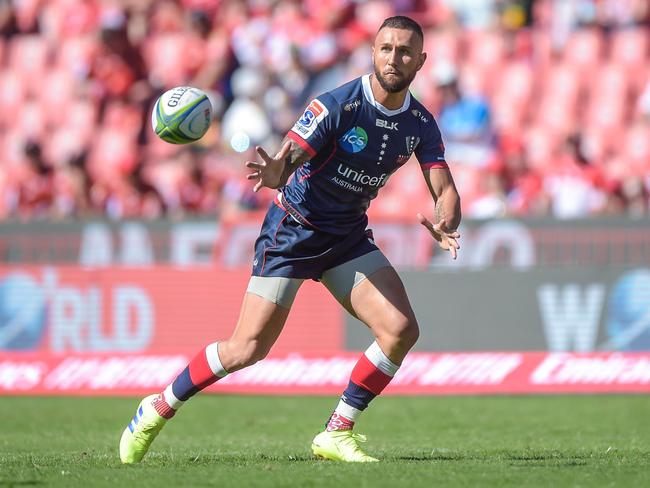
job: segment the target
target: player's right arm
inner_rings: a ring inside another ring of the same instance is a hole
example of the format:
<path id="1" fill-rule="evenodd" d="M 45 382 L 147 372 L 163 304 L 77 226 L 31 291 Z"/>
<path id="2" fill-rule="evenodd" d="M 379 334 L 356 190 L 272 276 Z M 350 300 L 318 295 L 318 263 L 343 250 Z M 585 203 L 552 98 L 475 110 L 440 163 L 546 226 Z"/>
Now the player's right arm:
<path id="1" fill-rule="evenodd" d="M 274 157 L 270 157 L 263 148 L 257 146 L 256 150 L 262 161 L 246 161 L 246 166 L 254 171 L 247 176 L 248 179 L 257 181 L 253 191 L 257 191 L 262 187 L 276 189 L 285 185 L 290 177 L 299 166 L 313 158 L 323 146 L 329 142 L 338 120 L 338 111 L 336 103 L 331 96 L 325 94 L 311 101 L 303 113 L 285 137 L 280 150 Z"/>
<path id="2" fill-rule="evenodd" d="M 286 136 L 282 143 L 281 150 L 273 157 L 269 156 L 262 147 L 256 147 L 256 151 L 262 160 L 261 162 L 253 161 L 247 161 L 246 166 L 254 171 L 247 175 L 247 179 L 257 181 L 252 191 L 257 192 L 260 188 L 265 187 L 276 189 L 285 185 L 291 175 L 298 167 L 311 158 L 310 154 L 298 144 Z"/>

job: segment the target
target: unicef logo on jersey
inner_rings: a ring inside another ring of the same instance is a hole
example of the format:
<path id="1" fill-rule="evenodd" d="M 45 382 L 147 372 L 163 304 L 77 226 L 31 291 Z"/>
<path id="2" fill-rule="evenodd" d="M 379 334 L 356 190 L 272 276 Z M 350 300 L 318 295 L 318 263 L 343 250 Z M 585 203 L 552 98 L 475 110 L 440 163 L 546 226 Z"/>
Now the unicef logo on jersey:
<path id="1" fill-rule="evenodd" d="M 348 132 L 345 133 L 343 137 L 339 139 L 339 143 L 346 152 L 357 153 L 363 150 L 366 146 L 368 142 L 368 137 L 366 131 L 361 127 L 352 127 Z"/>

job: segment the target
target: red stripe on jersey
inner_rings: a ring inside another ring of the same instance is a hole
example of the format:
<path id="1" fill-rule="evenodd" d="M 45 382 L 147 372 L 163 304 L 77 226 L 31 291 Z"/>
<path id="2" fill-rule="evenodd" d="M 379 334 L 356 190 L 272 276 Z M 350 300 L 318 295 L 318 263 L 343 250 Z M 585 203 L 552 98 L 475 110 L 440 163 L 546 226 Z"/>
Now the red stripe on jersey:
<path id="1" fill-rule="evenodd" d="M 422 169 L 426 170 L 427 169 L 446 169 L 448 168 L 448 164 L 444 161 L 439 161 L 437 162 L 432 162 L 422 163 L 421 165 Z"/>
<path id="2" fill-rule="evenodd" d="M 304 180 L 309 178 L 316 174 L 326 167 L 327 164 L 331 161 L 337 150 L 337 145 L 335 141 L 334 140 L 333 149 L 331 153 L 328 157 L 321 165 L 318 169 L 315 170 L 300 177 L 300 182 L 303 182 Z"/>
<path id="3" fill-rule="evenodd" d="M 205 347 L 189 362 L 189 369 L 190 379 L 194 385 L 200 389 L 204 388 L 215 382 L 218 378 L 212 371 L 208 362 Z"/>
<path id="4" fill-rule="evenodd" d="M 392 379 L 392 377 L 379 370 L 364 354 L 359 360 L 352 371 L 350 380 L 357 385 L 366 389 L 375 395 L 379 395 Z"/>
<path id="5" fill-rule="evenodd" d="M 300 146 L 312 157 L 316 156 L 316 151 L 299 135 L 292 131 L 287 132 L 287 137 L 298 144 Z"/>

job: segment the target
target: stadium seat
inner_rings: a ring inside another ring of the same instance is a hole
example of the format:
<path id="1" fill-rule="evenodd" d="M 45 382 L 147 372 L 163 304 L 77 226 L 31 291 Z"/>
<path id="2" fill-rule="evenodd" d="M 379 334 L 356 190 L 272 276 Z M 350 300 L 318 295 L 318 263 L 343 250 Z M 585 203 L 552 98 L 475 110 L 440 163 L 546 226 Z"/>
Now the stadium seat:
<path id="1" fill-rule="evenodd" d="M 16 115 L 17 116 L 16 125 L 27 138 L 40 139 L 44 136 L 46 127 L 46 114 L 41 104 L 36 99 L 29 99 L 24 103 Z"/>
<path id="2" fill-rule="evenodd" d="M 491 70 L 486 66 L 479 65 L 469 62 L 462 63 L 460 70 L 460 84 L 463 92 L 468 95 L 476 95 L 490 98 L 489 97 L 492 91 L 491 79 L 486 73 Z M 500 69 L 496 66 L 490 69 Z"/>
<path id="3" fill-rule="evenodd" d="M 12 70 L 21 77 L 21 79 L 27 89 L 29 94 L 37 95 L 40 91 L 40 83 L 48 63 L 49 50 L 48 41 L 43 36 L 35 35 L 18 35 L 11 38 L 9 47 L 8 60 L 8 68 Z"/>
<path id="4" fill-rule="evenodd" d="M 590 95 L 598 97 L 605 96 L 627 99 L 628 93 L 628 78 L 625 70 L 622 65 L 615 63 L 605 63 L 599 66 L 589 86 Z"/>
<path id="5" fill-rule="evenodd" d="M 66 119 L 64 123 L 64 127 L 76 132 L 78 138 L 87 143 L 97 130 L 98 107 L 92 101 L 84 99 L 77 99 L 70 102 L 66 114 Z"/>
<path id="6" fill-rule="evenodd" d="M 96 38 L 89 36 L 79 36 L 65 39 L 57 46 L 56 53 L 55 66 L 77 76 L 81 76 L 87 73 L 99 48 Z"/>
<path id="7" fill-rule="evenodd" d="M 530 64 L 525 62 L 515 61 L 506 64 L 497 76 L 497 80 L 494 89 L 494 95 L 503 103 L 522 104 L 528 103 L 530 97 L 534 86 L 534 77 L 533 70 Z"/>
<path id="8" fill-rule="evenodd" d="M 143 54 L 149 73 L 150 80 L 157 84 L 167 87 L 171 87 L 181 85 L 187 81 L 189 76 L 187 69 L 187 55 L 185 37 L 181 34 L 166 34 L 164 35 L 157 35 L 146 39 L 143 46 Z"/>
<path id="9" fill-rule="evenodd" d="M 526 102 L 519 99 L 510 97 L 505 90 L 492 97 L 491 104 L 491 118 L 495 127 L 498 131 L 507 133 L 514 132 L 516 133 L 520 131 L 527 115 L 528 105 Z"/>
<path id="10" fill-rule="evenodd" d="M 542 125 L 556 132 L 567 134 L 575 129 L 577 115 L 574 102 L 563 97 L 551 94 L 542 97 L 537 106 L 533 111 L 533 116 L 535 123 Z"/>
<path id="11" fill-rule="evenodd" d="M 130 134 L 115 128 L 103 128 L 98 131 L 93 139 L 93 143 L 88 158 L 88 169 L 92 172 L 93 176 L 99 179 L 110 179 L 117 176 L 131 173 L 138 161 L 139 155 L 134 138 Z"/>
<path id="12" fill-rule="evenodd" d="M 638 169 L 643 169 L 646 177 L 650 171 L 650 126 L 643 123 L 639 123 L 628 128 L 623 148 L 621 152 L 629 163 Z"/>
<path id="13" fill-rule="evenodd" d="M 40 104 L 45 113 L 47 124 L 53 127 L 57 127 L 65 123 L 69 106 L 72 101 L 77 90 L 76 81 L 69 71 L 61 69 L 50 69 L 45 72 L 41 82 L 41 91 L 39 95 Z M 56 96 L 51 95 L 56 94 Z"/>
<path id="14" fill-rule="evenodd" d="M 621 150 L 622 145 L 624 142 L 624 136 L 625 132 L 622 126 L 617 127 L 613 126 L 605 127 L 601 125 L 593 124 L 584 128 L 581 132 L 582 144 L 586 157 L 596 163 L 605 161 L 613 154 Z"/>
<path id="15" fill-rule="evenodd" d="M 628 68 L 635 69 L 645 66 L 648 62 L 649 46 L 649 32 L 647 28 L 639 27 L 619 30 L 613 33 L 611 37 L 610 50 L 610 60 L 615 63 L 621 64 Z"/>
<path id="16" fill-rule="evenodd" d="M 58 166 L 65 162 L 69 161 L 73 157 L 82 154 L 87 147 L 89 140 L 88 136 L 84 138 L 79 137 L 79 133 L 74 129 L 69 127 L 63 126 L 53 131 L 48 137 L 43 139 L 43 153 L 46 160 L 50 162 L 53 166 Z"/>
<path id="17" fill-rule="evenodd" d="M 464 37 L 467 46 L 467 59 L 470 63 L 490 67 L 499 66 L 505 58 L 506 50 L 505 36 L 497 31 L 486 31 L 476 30 L 474 31 L 468 31 Z"/>
<path id="18" fill-rule="evenodd" d="M 26 159 L 24 153 L 24 147 L 27 140 L 27 137 L 20 127 L 16 126 L 4 132 L 1 145 L 0 143 L 0 161 L 2 161 L 1 165 L 6 166 L 10 174 L 15 170 L 25 163 Z"/>
<path id="19" fill-rule="evenodd" d="M 447 61 L 455 65 L 458 63 L 459 45 L 458 34 L 452 30 L 429 30 L 425 35 L 424 50 L 427 54 L 430 60 L 436 62 Z"/>
<path id="20" fill-rule="evenodd" d="M 0 106 L 2 106 L 0 113 L 0 125 L 7 127 L 11 122 L 15 114 L 19 112 L 26 97 L 26 88 L 21 78 L 17 72 L 9 69 L 0 71 Z"/>
<path id="21" fill-rule="evenodd" d="M 586 109 L 583 114 L 583 125 L 597 126 L 604 128 L 617 128 L 623 123 L 627 106 L 625 98 L 609 95 L 605 93 L 600 93 L 591 97 Z"/>
<path id="22" fill-rule="evenodd" d="M 118 101 L 114 101 L 107 104 L 104 113 L 102 124 L 105 128 L 113 128 L 122 132 L 133 134 L 134 137 L 137 136 L 142 126 L 143 121 L 142 113 L 139 107 Z"/>
<path id="23" fill-rule="evenodd" d="M 560 139 L 557 133 L 544 126 L 537 125 L 529 127 L 525 132 L 524 136 L 526 157 L 530 167 L 542 171 L 553 161 L 560 143 Z"/>
<path id="24" fill-rule="evenodd" d="M 540 95 L 563 100 L 567 103 L 575 103 L 580 92 L 579 73 L 576 67 L 568 63 L 553 63 L 542 71 L 537 73 L 538 77 Z"/>
<path id="25" fill-rule="evenodd" d="M 603 35 L 599 29 L 594 29 L 584 28 L 575 31 L 570 35 L 564 50 L 563 57 L 564 61 L 580 69 L 580 72 L 586 74 L 590 68 L 597 66 L 603 56 L 603 44 L 604 46 Z"/>

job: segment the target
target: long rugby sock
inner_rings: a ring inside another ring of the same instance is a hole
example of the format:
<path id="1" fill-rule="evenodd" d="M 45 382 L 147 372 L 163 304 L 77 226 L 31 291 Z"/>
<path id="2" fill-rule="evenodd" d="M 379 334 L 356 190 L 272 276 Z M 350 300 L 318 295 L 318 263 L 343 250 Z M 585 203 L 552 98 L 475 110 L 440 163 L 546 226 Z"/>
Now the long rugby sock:
<path id="1" fill-rule="evenodd" d="M 188 365 L 166 389 L 152 403 L 158 414 L 166 418 L 170 418 L 174 415 L 176 410 L 182 406 L 184 402 L 195 394 L 228 374 L 221 364 L 218 353 L 218 343 L 212 343 L 205 347 L 192 359 Z"/>
<path id="2" fill-rule="evenodd" d="M 351 430 L 359 414 L 366 409 L 371 400 L 381 393 L 391 380 L 400 367 L 393 363 L 381 350 L 377 342 L 373 342 L 361 357 L 353 369 L 349 383 L 332 415 L 325 426 L 328 431 L 339 430 Z"/>

